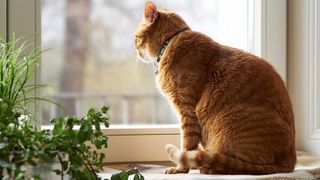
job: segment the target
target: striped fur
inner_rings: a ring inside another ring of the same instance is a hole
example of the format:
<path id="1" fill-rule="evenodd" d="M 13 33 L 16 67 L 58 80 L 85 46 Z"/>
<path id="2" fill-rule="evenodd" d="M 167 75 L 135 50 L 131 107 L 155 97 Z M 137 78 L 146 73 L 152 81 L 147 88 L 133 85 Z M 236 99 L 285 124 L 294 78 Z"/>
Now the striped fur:
<path id="1" fill-rule="evenodd" d="M 158 70 L 157 83 L 161 91 L 171 102 L 180 115 L 181 133 L 181 150 L 169 144 L 166 149 L 170 159 L 178 166 L 170 168 L 165 173 L 187 173 L 190 168 L 199 168 L 201 173 L 210 174 L 267 174 L 293 171 L 296 162 L 295 147 L 295 137 L 294 120 L 291 103 L 284 83 L 271 65 L 262 59 L 246 52 L 233 48 L 221 45 L 205 35 L 191 30 L 181 17 L 170 11 L 157 10 L 153 3 L 148 2 L 145 7 L 145 18 L 140 24 L 135 35 L 135 41 L 138 55 L 144 58 L 143 52 L 147 51 L 151 58 L 156 57 L 163 42 L 169 37 L 185 27 L 189 29 L 180 33 L 172 38 L 161 59 Z"/>

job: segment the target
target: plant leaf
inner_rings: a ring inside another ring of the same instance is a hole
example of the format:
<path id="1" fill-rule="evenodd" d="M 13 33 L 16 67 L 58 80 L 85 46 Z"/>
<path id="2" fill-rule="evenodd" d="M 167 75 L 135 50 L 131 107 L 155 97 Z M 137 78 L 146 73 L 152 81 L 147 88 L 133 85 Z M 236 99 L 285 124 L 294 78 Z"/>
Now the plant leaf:
<path id="1" fill-rule="evenodd" d="M 14 164 L 9 163 L 1 159 L 0 160 L 0 167 L 7 168 L 12 168 Z"/>
<path id="2" fill-rule="evenodd" d="M 6 143 L 0 143 L 0 149 L 3 149 L 9 145 Z"/>

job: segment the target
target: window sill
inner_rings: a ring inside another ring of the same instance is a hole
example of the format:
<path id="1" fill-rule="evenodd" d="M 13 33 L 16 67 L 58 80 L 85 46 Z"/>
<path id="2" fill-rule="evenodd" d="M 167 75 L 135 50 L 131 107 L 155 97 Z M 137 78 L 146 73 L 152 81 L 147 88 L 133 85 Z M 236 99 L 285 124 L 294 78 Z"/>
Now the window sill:
<path id="1" fill-rule="evenodd" d="M 180 133 L 179 125 L 177 124 L 167 124 L 157 125 L 153 124 L 155 125 L 112 125 L 108 128 L 103 127 L 102 130 L 105 134 L 109 136 L 122 135 L 179 135 Z M 52 130 L 53 130 L 53 126 L 51 125 L 43 125 L 42 127 L 41 125 L 41 130 L 47 129 Z M 78 128 L 80 127 L 75 127 Z"/>
<path id="2" fill-rule="evenodd" d="M 106 154 L 106 162 L 146 162 L 167 161 L 168 159 L 167 155 L 164 150 L 165 144 L 173 144 L 179 147 L 180 141 L 180 131 L 178 123 L 173 125 L 112 125 L 108 128 L 103 128 L 102 131 L 109 137 L 108 144 L 108 148 L 100 150 Z M 53 126 L 48 125 L 40 127 L 42 129 L 53 129 Z"/>

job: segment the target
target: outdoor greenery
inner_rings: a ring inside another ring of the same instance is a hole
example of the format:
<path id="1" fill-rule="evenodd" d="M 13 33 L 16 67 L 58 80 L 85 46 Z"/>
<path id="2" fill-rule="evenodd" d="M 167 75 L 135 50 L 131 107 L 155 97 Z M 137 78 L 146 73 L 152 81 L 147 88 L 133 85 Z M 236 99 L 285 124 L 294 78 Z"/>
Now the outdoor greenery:
<path id="1" fill-rule="evenodd" d="M 40 175 L 35 173 L 31 167 L 36 167 L 41 166 L 41 164 L 58 162 L 61 168 L 52 170 L 63 178 L 68 175 L 71 179 L 99 179 L 97 174 L 103 167 L 103 162 L 105 155 L 97 150 L 102 148 L 106 148 L 108 139 L 101 131 L 100 126 L 109 127 L 108 107 L 103 107 L 100 112 L 91 108 L 83 118 L 71 117 L 63 117 L 52 120 L 53 129 L 38 130 L 35 125 L 39 123 L 35 115 L 32 110 L 38 101 L 50 101 L 36 96 L 36 90 L 45 86 L 30 82 L 31 78 L 33 77 L 42 52 L 39 49 L 32 52 L 25 50 L 31 46 L 12 36 L 10 43 L 0 39 L 0 179 L 40 179 Z M 135 169 L 129 172 L 137 175 L 138 171 Z M 142 174 L 138 174 L 138 179 L 143 179 Z M 121 176 L 120 179 L 128 179 L 128 176 Z"/>

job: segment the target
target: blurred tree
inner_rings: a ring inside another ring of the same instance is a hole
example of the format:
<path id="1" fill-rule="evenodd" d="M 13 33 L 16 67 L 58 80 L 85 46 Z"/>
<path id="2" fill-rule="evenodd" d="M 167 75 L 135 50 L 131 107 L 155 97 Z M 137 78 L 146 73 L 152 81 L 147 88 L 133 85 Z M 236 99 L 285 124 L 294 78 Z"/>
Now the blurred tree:
<path id="1" fill-rule="evenodd" d="M 65 21 L 66 25 L 65 34 L 65 54 L 63 67 L 62 72 L 60 83 L 61 92 L 65 93 L 76 92 L 81 92 L 84 70 L 85 62 L 87 54 L 88 47 L 90 20 L 91 0 L 66 0 L 66 4 L 65 13 L 66 17 Z M 66 109 L 68 114 L 75 114 L 75 101 L 72 99 L 67 99 L 62 102 Z"/>

